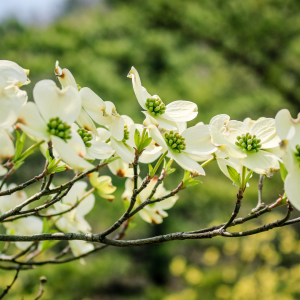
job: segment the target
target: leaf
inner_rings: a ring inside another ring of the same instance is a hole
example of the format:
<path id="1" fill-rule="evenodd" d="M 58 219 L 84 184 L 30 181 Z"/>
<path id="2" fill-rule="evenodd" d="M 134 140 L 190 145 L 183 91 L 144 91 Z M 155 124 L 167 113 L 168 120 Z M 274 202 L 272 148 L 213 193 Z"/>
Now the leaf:
<path id="1" fill-rule="evenodd" d="M 247 175 L 245 180 L 245 184 L 247 184 L 250 178 L 253 173 L 253 171 L 250 171 Z"/>
<path id="2" fill-rule="evenodd" d="M 151 164 L 148 164 L 149 172 L 150 177 L 152 178 L 155 174 L 154 173 L 153 168 Z"/>
<path id="3" fill-rule="evenodd" d="M 149 146 L 152 140 L 152 138 L 150 137 L 146 139 L 145 139 L 142 146 L 142 149 L 144 149 L 148 146 Z"/>
<path id="4" fill-rule="evenodd" d="M 49 163 L 53 160 L 52 159 L 49 153 L 49 149 L 47 149 L 46 152 L 46 158 Z"/>
<path id="5" fill-rule="evenodd" d="M 62 172 L 66 170 L 66 167 L 64 166 L 60 166 L 55 168 L 52 170 L 52 173 Z"/>
<path id="6" fill-rule="evenodd" d="M 138 129 L 135 130 L 134 139 L 136 147 L 137 148 L 139 148 L 140 142 L 140 133 Z"/>
<path id="7" fill-rule="evenodd" d="M 280 168 L 281 177 L 284 183 L 286 177 L 287 176 L 288 172 L 285 167 L 285 165 L 281 162 L 279 160 Z"/>
<path id="8" fill-rule="evenodd" d="M 171 168 L 166 170 L 166 174 L 169 175 L 176 171 L 176 169 L 175 168 Z"/>
<path id="9" fill-rule="evenodd" d="M 14 156 L 13 161 L 17 161 L 23 150 L 24 145 L 25 141 L 26 135 L 25 133 L 22 133 L 21 137 L 20 134 L 17 130 L 16 132 L 17 138 L 15 154 Z"/>
<path id="10" fill-rule="evenodd" d="M 227 169 L 229 173 L 230 177 L 235 184 L 240 188 L 241 188 L 241 181 L 239 173 L 232 167 L 227 165 Z"/>
<path id="11" fill-rule="evenodd" d="M 197 180 L 193 180 L 189 182 L 184 186 L 187 187 L 196 185 L 203 182 L 200 182 L 202 181 Z"/>

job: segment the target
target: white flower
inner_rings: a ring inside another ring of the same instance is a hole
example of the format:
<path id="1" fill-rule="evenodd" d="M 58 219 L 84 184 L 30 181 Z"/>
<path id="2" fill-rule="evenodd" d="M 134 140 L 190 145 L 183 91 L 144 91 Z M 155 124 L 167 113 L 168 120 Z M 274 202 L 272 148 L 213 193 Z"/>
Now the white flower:
<path id="1" fill-rule="evenodd" d="M 162 152 L 168 151 L 168 156 L 172 158 L 184 169 L 191 172 L 196 175 L 205 175 L 205 170 L 195 161 L 200 161 L 204 160 L 207 156 L 211 154 L 217 150 L 211 142 L 210 130 L 208 125 L 200 124 L 189 128 L 185 130 L 180 134 L 175 131 L 170 131 L 160 132 L 158 128 L 154 125 L 150 125 L 146 128 L 148 128 L 151 136 L 156 143 L 162 147 Z"/>
<path id="2" fill-rule="evenodd" d="M 133 177 L 134 174 L 132 166 L 130 169 L 128 162 L 127 164 L 123 159 L 119 158 L 115 160 L 108 164 L 108 167 L 113 174 L 117 176 L 122 178 L 125 177 Z"/>
<path id="3" fill-rule="evenodd" d="M 41 80 L 35 86 L 33 92 L 35 103 L 31 102 L 26 103 L 26 105 L 22 107 L 18 121 L 17 126 L 30 136 L 35 139 L 48 141 L 52 141 L 55 148 L 62 160 L 73 168 L 81 171 L 93 168 L 93 165 L 85 161 L 83 158 L 86 153 L 76 152 L 76 150 L 85 150 L 84 144 L 78 133 L 71 131 L 71 124 L 75 121 L 79 114 L 81 109 L 81 101 L 78 93 L 74 87 L 70 86 L 60 90 L 52 80 Z M 80 149 L 78 148 L 73 149 L 67 142 L 71 138 L 82 144 Z"/>
<path id="4" fill-rule="evenodd" d="M 157 224 L 162 223 L 164 217 L 167 217 L 168 215 L 165 211 L 166 209 L 170 209 L 175 203 L 179 196 L 175 195 L 164 200 L 146 206 L 138 212 L 142 219 L 149 223 Z M 136 203 L 135 207 L 144 202 L 148 198 L 156 183 L 158 179 L 157 177 L 153 177 L 147 187 L 138 195 L 136 199 Z M 131 202 L 130 201 L 134 187 L 133 179 L 127 178 L 125 185 L 125 191 L 122 196 L 123 200 L 127 202 Z M 161 183 L 157 188 L 152 200 L 168 195 L 170 192 L 165 189 Z M 140 177 L 138 177 L 138 186 L 142 185 L 142 181 Z"/>
<path id="5" fill-rule="evenodd" d="M 22 68 L 14 62 L 5 60 L 0 60 L 0 129 L 8 127 L 12 125 L 16 122 L 21 108 L 27 101 L 27 93 L 19 89 L 22 85 L 26 85 L 30 82 L 27 77 L 29 71 Z"/>
<path id="6" fill-rule="evenodd" d="M 104 101 L 96 94 L 90 89 L 84 86 L 79 92 L 82 101 L 82 105 L 85 110 L 92 119 L 97 123 L 104 126 L 108 125 L 112 134 L 116 140 L 121 141 L 123 138 L 123 134 L 124 122 L 122 117 L 117 113 L 115 105 L 109 101 Z"/>
<path id="7" fill-rule="evenodd" d="M 4 175 L 7 173 L 7 169 L 2 166 L 2 162 L 12 157 L 14 157 L 13 156 L 15 152 L 14 146 L 10 136 L 6 130 L 2 129 L 2 131 L 0 128 L 0 176 Z"/>
<path id="8" fill-rule="evenodd" d="M 29 235 L 38 234 L 42 233 L 43 227 L 43 222 L 38 218 L 33 216 L 29 216 L 29 217 L 18 219 L 11 222 L 4 222 L 3 224 L 7 229 L 7 234 L 22 235 Z M 18 191 L 10 195 L 2 196 L 0 203 L 0 212 L 3 213 L 8 211 L 18 205 L 22 203 L 27 199 L 27 194 L 23 191 Z M 27 248 L 32 242 L 16 242 L 17 247 L 23 250 Z M 22 208 L 21 212 L 22 211 L 26 211 L 30 207 L 27 205 Z M 8 188 L 11 189 L 17 186 L 15 184 L 11 184 Z M 4 189 L 7 189 L 4 184 Z"/>
<path id="9" fill-rule="evenodd" d="M 94 135 L 92 132 L 82 128 L 79 128 L 74 122 L 71 127 L 78 135 L 73 134 L 71 139 L 68 142 L 72 148 L 77 149 L 77 154 L 81 153 L 87 159 L 97 159 L 101 160 L 106 159 L 112 156 L 115 152 L 110 145 L 104 142 L 97 140 L 98 136 Z M 77 140 L 79 134 L 81 141 Z M 72 137 L 76 137 L 76 139 Z"/>
<path id="10" fill-rule="evenodd" d="M 290 112 L 286 109 L 281 109 L 277 114 L 275 118 L 276 127 L 278 134 L 282 141 L 282 146 L 285 152 L 282 159 L 288 172 L 284 183 L 286 195 L 293 205 L 300 211 L 300 144 L 300 114 L 298 114 L 297 119 L 292 119 Z"/>
<path id="11" fill-rule="evenodd" d="M 54 217 L 56 220 L 56 225 L 61 231 L 66 232 L 91 232 L 91 227 L 87 221 L 85 220 L 84 216 L 90 212 L 94 206 L 95 199 L 93 194 L 89 194 L 85 199 L 84 196 L 86 192 L 87 183 L 82 181 L 77 181 L 67 195 L 62 199 L 62 202 L 56 202 L 54 205 L 55 210 L 52 209 L 48 211 L 49 214 L 56 213 L 60 213 L 65 211 L 69 209 L 73 206 L 80 200 L 84 198 L 76 208 L 60 216 Z"/>
<path id="12" fill-rule="evenodd" d="M 210 123 L 211 129 L 212 140 L 215 146 L 228 155 L 239 159 L 240 163 L 244 166 L 257 173 L 268 175 L 279 169 L 278 157 L 271 153 L 272 148 L 277 148 L 280 140 L 276 132 L 275 123 L 274 119 L 268 118 L 263 118 L 251 124 L 233 120 L 229 121 L 229 116 L 225 115 L 220 115 L 213 118 Z"/>
<path id="13" fill-rule="evenodd" d="M 88 175 L 90 180 L 91 185 L 95 188 L 100 197 L 101 197 L 110 201 L 113 201 L 115 197 L 116 196 L 110 195 L 110 194 L 114 192 L 116 189 L 116 187 L 112 185 L 112 180 L 110 176 L 98 176 L 98 173 L 94 172 L 94 173 Z"/>
<path id="14" fill-rule="evenodd" d="M 78 91 L 80 88 L 77 84 L 74 77 L 71 72 L 67 69 L 66 68 L 62 69 L 59 67 L 59 63 L 60 62 L 56 61 L 55 68 L 54 72 L 56 76 L 61 84 L 63 88 L 65 88 L 69 86 L 72 86 Z M 78 116 L 76 120 L 77 123 L 83 128 L 87 130 L 91 131 L 95 134 L 98 134 L 97 133 L 95 125 L 88 114 L 87 113 L 84 108 L 81 108 L 80 114 Z"/>
<path id="15" fill-rule="evenodd" d="M 192 102 L 179 100 L 166 105 L 162 101 L 158 95 L 151 96 L 141 84 L 141 81 L 138 73 L 136 69 L 132 67 L 127 77 L 132 79 L 133 88 L 137 99 L 139 103 L 144 110 L 143 113 L 149 116 L 152 123 L 158 122 L 160 127 L 169 130 L 177 130 L 177 122 L 186 122 L 192 120 L 196 117 L 198 113 L 198 109 L 196 104 Z"/>

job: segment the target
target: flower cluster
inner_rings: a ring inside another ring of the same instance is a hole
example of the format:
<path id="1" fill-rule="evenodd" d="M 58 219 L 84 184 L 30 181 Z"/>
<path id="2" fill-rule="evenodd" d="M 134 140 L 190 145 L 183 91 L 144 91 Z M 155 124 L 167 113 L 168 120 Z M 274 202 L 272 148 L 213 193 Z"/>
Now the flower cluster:
<path id="1" fill-rule="evenodd" d="M 190 178 L 205 174 L 204 167 L 208 162 L 216 160 L 221 169 L 240 189 L 245 190 L 252 172 L 268 176 L 272 175 L 282 166 L 286 168 L 285 188 L 288 199 L 300 210 L 300 116 L 294 121 L 287 110 L 280 111 L 275 118 L 261 118 L 257 120 L 246 119 L 242 121 L 230 120 L 229 115 L 218 115 L 212 118 L 209 124 L 198 123 L 188 128 L 187 122 L 195 119 L 198 113 L 197 105 L 193 102 L 180 100 L 166 104 L 170 99 L 162 99 L 157 95 L 150 95 L 142 85 L 137 71 L 133 66 L 127 76 L 132 79 L 133 90 L 145 116 L 144 124 L 137 124 L 129 117 L 118 113 L 115 104 L 109 101 L 104 101 L 88 87 L 80 88 L 71 72 L 66 69 L 61 69 L 57 61 L 54 72 L 60 84 L 61 88 L 52 80 L 40 80 L 33 89 L 33 101 L 27 102 L 27 95 L 25 91 L 19 90 L 21 86 L 30 82 L 27 76 L 30 72 L 11 61 L 0 61 L 0 176 L 5 175 L 11 166 L 19 167 L 23 162 L 17 145 L 13 143 L 14 130 L 20 137 L 20 130 L 39 146 L 42 152 L 47 158 L 47 144 L 52 146 L 51 170 L 73 169 L 76 174 L 94 169 L 94 162 L 105 162 L 113 174 L 120 177 L 128 177 L 123 199 L 130 202 L 135 189 L 132 178 L 134 174 L 132 166 L 138 162 L 150 164 L 159 159 L 155 171 L 164 158 L 175 162 L 190 174 Z M 49 213 L 54 215 L 53 219 L 58 229 L 67 232 L 88 232 L 92 229 L 83 216 L 93 208 L 94 200 L 92 194 L 85 196 L 86 183 L 78 181 L 71 191 L 61 202 L 57 202 Z M 177 199 L 177 194 L 164 202 L 157 202 L 138 211 L 146 222 L 160 223 L 167 214 L 164 210 L 172 207 Z M 109 176 L 98 177 L 98 173 L 92 173 L 89 178 L 93 189 L 106 199 L 113 200 L 111 193 L 115 190 Z M 152 174 L 147 186 L 137 197 L 136 206 L 147 200 L 158 179 Z M 33 233 L 41 232 L 42 226 L 34 216 L 29 227 L 25 224 L 29 219 L 23 219 L 23 228 Z M 74 252 L 79 253 L 90 250 L 92 246 L 83 242 L 74 242 L 71 246 Z M 152 198 L 163 197 L 170 193 L 160 184 Z M 3 202 L 0 208 L 3 213 L 12 208 Z M 24 201 L 23 194 L 18 197 L 18 201 Z M 15 199 L 10 199 L 10 205 L 14 204 Z M 140 177 L 137 182 L 142 184 Z M 14 231 L 12 226 L 8 230 Z"/>

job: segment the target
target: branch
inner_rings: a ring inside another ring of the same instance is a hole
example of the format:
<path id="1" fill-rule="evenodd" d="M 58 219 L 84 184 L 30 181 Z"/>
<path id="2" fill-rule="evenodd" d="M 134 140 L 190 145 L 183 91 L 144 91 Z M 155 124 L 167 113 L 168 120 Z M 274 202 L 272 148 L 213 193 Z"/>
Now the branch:
<path id="1" fill-rule="evenodd" d="M 240 209 L 244 191 L 241 189 L 239 189 L 239 191 L 237 195 L 237 199 L 235 208 L 232 214 L 230 219 L 229 220 L 221 229 L 225 231 L 227 227 L 229 227 L 238 214 Z"/>
<path id="2" fill-rule="evenodd" d="M 11 284 L 7 286 L 7 287 L 0 296 L 0 299 L 3 299 L 5 295 L 9 292 L 10 289 L 17 279 L 18 277 L 19 271 L 20 273 L 20 268 L 18 268 L 17 267 L 15 276 Z"/>
<path id="3" fill-rule="evenodd" d="M 45 276 L 41 276 L 43 277 L 40 277 L 40 286 L 39 295 L 38 293 L 37 297 L 34 298 L 34 300 L 37 300 L 41 298 L 44 292 L 43 287 L 43 285 L 47 282 L 47 278 Z"/>

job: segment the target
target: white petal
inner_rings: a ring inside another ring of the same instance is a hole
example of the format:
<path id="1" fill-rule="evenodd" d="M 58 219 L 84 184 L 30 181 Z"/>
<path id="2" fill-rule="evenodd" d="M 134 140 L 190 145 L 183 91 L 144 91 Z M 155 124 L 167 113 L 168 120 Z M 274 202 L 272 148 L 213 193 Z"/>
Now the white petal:
<path id="1" fill-rule="evenodd" d="M 1 97 L 0 98 L 0 129 L 4 128 L 8 128 L 8 127 L 13 125 L 17 120 L 21 109 L 24 104 L 26 103 L 27 99 L 27 93 L 24 91 L 20 91 L 16 94 L 14 93 L 13 95 L 9 96 L 9 97 L 5 95 Z"/>
<path id="2" fill-rule="evenodd" d="M 260 139 L 262 144 L 264 144 L 275 138 L 276 136 L 275 120 L 271 118 L 265 118 L 255 122 L 253 126 L 251 127 L 250 132 L 251 135 L 256 135 L 257 138 Z"/>
<path id="3" fill-rule="evenodd" d="M 168 152 L 168 156 L 169 156 L 172 158 L 184 169 L 191 172 L 192 173 L 198 175 L 205 175 L 205 172 L 203 168 L 196 162 L 183 152 L 182 153 L 178 153 L 171 150 Z"/>
<path id="4" fill-rule="evenodd" d="M 274 155 L 268 152 L 261 150 L 259 152 L 255 153 L 247 153 L 247 157 L 243 158 L 240 159 L 240 163 L 250 169 L 259 174 L 263 174 L 267 175 L 270 171 L 270 169 L 274 170 L 278 170 L 279 168 L 278 158 Z"/>
<path id="5" fill-rule="evenodd" d="M 48 130 L 47 126 L 45 122 L 40 115 L 37 107 L 35 103 L 31 102 L 27 102 L 25 106 L 22 107 L 19 117 L 17 125 L 19 127 L 27 134 L 34 137 L 41 139 L 43 139 L 47 141 L 50 140 L 50 134 L 46 131 Z"/>
<path id="6" fill-rule="evenodd" d="M 72 188 L 68 193 L 63 199 L 62 202 L 65 204 L 74 205 L 77 201 L 81 199 L 85 193 L 87 187 L 87 183 L 83 181 L 76 181 Z"/>
<path id="7" fill-rule="evenodd" d="M 147 126 L 151 124 L 152 124 L 160 128 L 160 129 L 171 130 L 176 130 L 177 128 L 177 126 L 175 122 L 174 121 L 170 121 L 165 119 L 160 116 L 154 117 L 148 112 L 147 111 L 143 111 L 146 117 L 146 119 L 143 124 L 145 125 L 143 126 Z"/>
<path id="8" fill-rule="evenodd" d="M 155 125 L 149 125 L 147 128 L 149 129 L 150 135 L 152 138 L 157 144 L 165 149 L 168 149 L 168 147 L 162 135 L 158 129 Z"/>
<path id="9" fill-rule="evenodd" d="M 70 243 L 69 244 L 72 252 L 75 257 L 91 251 L 94 249 L 94 245 L 85 241 L 77 240 L 73 240 L 68 242 Z"/>
<path id="10" fill-rule="evenodd" d="M 95 198 L 93 194 L 90 194 L 80 203 L 76 209 L 77 213 L 77 215 L 83 216 L 87 214 L 93 209 L 95 201 Z"/>
<path id="11" fill-rule="evenodd" d="M 111 145 L 112 147 L 121 158 L 126 162 L 130 164 L 133 163 L 134 159 L 134 149 L 126 145 L 122 142 L 118 141 L 113 138 L 111 140 Z"/>
<path id="12" fill-rule="evenodd" d="M 96 136 L 96 140 L 102 141 L 105 142 L 109 139 L 111 138 L 111 134 L 107 129 L 101 128 L 97 128 L 97 131 L 98 135 Z"/>
<path id="13" fill-rule="evenodd" d="M 33 93 L 34 99 L 41 114 L 45 121 L 48 122 L 52 118 L 59 117 L 63 121 L 69 124 L 74 122 L 77 118 L 81 110 L 81 100 L 78 92 L 73 86 L 69 86 L 61 90 L 57 87 L 54 81 L 50 80 L 41 80 L 34 86 Z"/>
<path id="14" fill-rule="evenodd" d="M 113 122 L 109 125 L 109 130 L 111 133 L 112 137 L 121 142 L 124 137 L 124 119 L 121 117 L 116 117 Z"/>
<path id="15" fill-rule="evenodd" d="M 209 125 L 199 125 L 188 128 L 181 135 L 185 138 L 186 148 L 184 152 L 185 152 L 197 155 L 205 155 L 210 154 L 216 151 L 218 149 L 212 144 L 211 140 L 210 127 Z"/>
<path id="16" fill-rule="evenodd" d="M 168 120 L 178 122 L 186 122 L 192 120 L 197 116 L 198 112 L 198 108 L 196 104 L 192 102 L 188 101 L 179 100 L 171 103 L 166 106 L 165 115 L 164 113 L 161 117 Z"/>
<path id="17" fill-rule="evenodd" d="M 6 85 L 9 84 L 13 84 L 17 86 L 20 86 L 28 83 L 28 79 L 27 77 L 26 70 L 25 70 L 16 63 L 11 61 L 5 60 L 0 60 L 0 88 L 2 88 Z"/>
<path id="18" fill-rule="evenodd" d="M 106 159 L 110 157 L 114 154 L 115 151 L 113 150 L 111 146 L 103 142 L 99 141 L 92 141 L 91 143 L 91 147 L 90 147 L 86 149 L 88 154 L 94 158 L 99 159 L 99 160 Z"/>
<path id="19" fill-rule="evenodd" d="M 120 158 L 119 158 L 108 164 L 108 167 L 113 174 L 117 176 L 122 178 L 125 177 L 133 177 L 134 173 L 133 168 L 130 168 L 128 163 L 127 163 Z"/>
<path id="20" fill-rule="evenodd" d="M 295 166 L 293 170 L 290 172 L 288 174 L 285 180 L 285 191 L 288 198 L 295 207 L 299 210 L 300 210 L 300 183 L 299 185 L 300 179 L 300 170 L 299 166 Z"/>
<path id="21" fill-rule="evenodd" d="M 291 130 L 295 130 L 295 127 L 294 129 L 291 128 L 297 126 L 297 131 L 300 135 L 300 114 L 298 114 L 297 119 L 293 119 L 291 116 L 290 112 L 286 109 L 281 109 L 277 114 L 275 118 L 276 130 L 279 137 L 283 140 L 288 140 L 292 138 L 293 134 L 291 134 Z M 293 132 L 295 135 L 295 131 Z"/>
<path id="22" fill-rule="evenodd" d="M 77 155 L 74 149 L 60 138 L 55 136 L 51 136 L 52 141 L 55 148 L 62 160 L 71 167 L 77 170 L 82 171 L 88 170 L 94 168 L 94 166 L 86 161 L 81 157 Z"/>
<path id="23" fill-rule="evenodd" d="M 210 122 L 210 125 L 216 127 L 216 129 L 220 130 L 230 119 L 230 117 L 229 116 L 225 114 L 220 114 L 222 115 L 218 115 L 212 118 Z"/>
<path id="24" fill-rule="evenodd" d="M 71 135 L 71 139 L 69 139 L 67 140 L 67 144 L 73 148 L 78 156 L 85 157 L 86 153 L 86 148 L 84 143 L 81 137 L 77 132 L 76 127 L 78 128 L 78 126 L 77 125 L 73 123 L 71 128 L 72 133 Z"/>
<path id="25" fill-rule="evenodd" d="M 4 130 L 0 130 L 0 162 L 6 159 L 11 158 L 14 154 L 15 150 L 14 149 L 14 145 L 10 137 L 6 131 Z"/>
<path id="26" fill-rule="evenodd" d="M 141 82 L 139 75 L 137 71 L 134 67 L 132 67 L 127 77 L 132 79 L 132 83 L 135 94 L 137 99 L 139 103 L 143 109 L 147 110 L 146 106 L 145 105 L 146 100 L 151 97 L 150 93 L 149 95 L 145 88 L 142 87 Z"/>
<path id="27" fill-rule="evenodd" d="M 96 135 L 98 134 L 97 131 L 96 127 L 92 120 L 85 110 L 82 108 L 78 117 L 76 120 L 77 123 L 83 128 L 94 133 Z"/>

